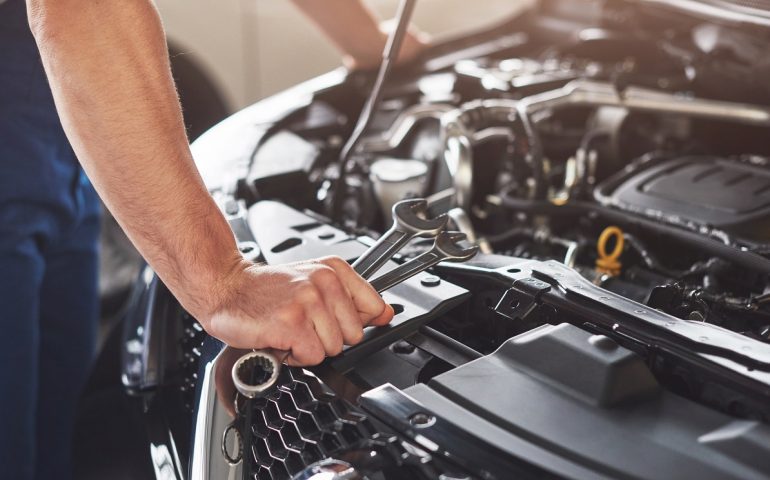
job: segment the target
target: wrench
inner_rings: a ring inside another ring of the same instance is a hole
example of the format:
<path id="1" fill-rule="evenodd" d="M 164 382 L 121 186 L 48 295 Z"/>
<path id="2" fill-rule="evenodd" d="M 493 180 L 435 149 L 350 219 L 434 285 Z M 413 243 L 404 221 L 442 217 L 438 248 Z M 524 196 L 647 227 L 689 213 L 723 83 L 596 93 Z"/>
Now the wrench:
<path id="1" fill-rule="evenodd" d="M 445 228 L 448 218 L 443 214 L 435 218 L 424 218 L 420 215 L 427 211 L 427 202 L 423 199 L 411 199 L 397 202 L 393 207 L 393 226 L 384 234 L 351 265 L 355 271 L 366 280 L 383 265 L 412 238 L 419 237 L 434 237 Z"/>
<path id="2" fill-rule="evenodd" d="M 437 235 L 433 247 L 429 250 L 389 271 L 369 283 L 380 293 L 443 261 L 461 262 L 469 260 L 478 252 L 479 247 L 475 245 L 468 248 L 459 247 L 456 242 L 466 239 L 466 234 L 458 232 L 442 232 Z"/>
<path id="3" fill-rule="evenodd" d="M 448 253 L 441 252 L 433 263 L 427 262 L 423 268 L 415 268 L 402 276 L 386 274 L 376 280 L 387 282 L 380 292 L 398 283 L 443 260 L 454 259 L 459 262 L 465 259 L 453 254 L 464 252 L 451 242 L 465 238 L 465 234 L 439 234 L 445 227 L 449 217 L 445 215 L 430 219 L 420 217 L 427 211 L 427 202 L 423 199 L 412 199 L 399 202 L 393 206 L 393 226 L 352 264 L 353 268 L 364 278 L 368 278 L 374 273 L 413 237 L 428 237 L 437 236 L 447 239 L 440 243 Z M 231 375 L 238 392 L 249 398 L 254 398 L 273 386 L 276 382 L 283 363 L 290 352 L 281 352 L 282 360 L 271 350 L 256 350 L 241 357 L 232 367 Z M 438 237 L 432 250 L 395 269 L 399 271 L 405 266 L 412 265 L 414 261 L 437 249 L 439 243 Z M 473 248 L 471 255 L 466 258 L 471 258 L 477 249 Z M 255 372 L 260 373 L 259 378 L 254 378 Z"/>
<path id="4" fill-rule="evenodd" d="M 478 245 L 467 248 L 460 247 L 455 243 L 466 238 L 466 234 L 459 232 L 441 232 L 436 237 L 433 247 L 429 250 L 371 281 L 371 285 L 380 293 L 443 261 L 463 262 L 470 259 L 478 252 Z M 251 398 L 260 395 L 275 384 L 283 364 L 290 352 L 278 352 L 270 350 L 256 350 L 243 356 L 233 365 L 231 373 L 236 388 L 244 397 Z"/>
<path id="5" fill-rule="evenodd" d="M 231 374 L 235 388 L 243 397 L 254 398 L 273 386 L 277 381 L 283 362 L 287 359 L 289 352 L 265 349 L 251 351 L 241 357 L 232 365 Z"/>

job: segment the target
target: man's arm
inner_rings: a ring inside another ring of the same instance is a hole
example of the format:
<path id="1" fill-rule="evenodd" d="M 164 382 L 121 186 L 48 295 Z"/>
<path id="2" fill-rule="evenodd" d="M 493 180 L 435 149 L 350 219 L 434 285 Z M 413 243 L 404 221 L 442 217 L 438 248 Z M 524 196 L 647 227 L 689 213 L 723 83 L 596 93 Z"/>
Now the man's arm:
<path id="1" fill-rule="evenodd" d="M 359 0 L 291 0 L 311 21 L 313 21 L 344 55 L 343 61 L 347 67 L 353 69 L 366 69 L 376 67 L 382 59 L 382 55 L 387 38 L 386 33 L 381 30 L 373 13 Z M 397 61 L 406 62 L 417 56 L 427 44 L 427 35 L 411 30 L 405 36 Z"/>
<path id="2" fill-rule="evenodd" d="M 207 191 L 191 157 L 169 65 L 164 34 L 158 15 L 150 0 L 106 1 L 78 0 L 27 0 L 31 28 L 37 41 L 64 129 L 79 159 L 105 203 L 147 261 L 182 304 L 213 335 L 236 347 L 291 350 L 294 363 L 311 364 L 340 352 L 342 344 L 360 341 L 364 324 L 386 324 L 392 317 L 392 309 L 344 261 L 334 258 L 279 267 L 256 267 L 242 260 L 228 225 Z"/>

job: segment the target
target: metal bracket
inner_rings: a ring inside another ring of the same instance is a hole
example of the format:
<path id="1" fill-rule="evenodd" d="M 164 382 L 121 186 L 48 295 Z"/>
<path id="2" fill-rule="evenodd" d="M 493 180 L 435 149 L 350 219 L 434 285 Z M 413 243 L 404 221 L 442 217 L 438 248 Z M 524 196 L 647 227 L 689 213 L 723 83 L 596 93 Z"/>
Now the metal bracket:
<path id="1" fill-rule="evenodd" d="M 502 316 L 511 320 L 525 320 L 537 306 L 541 294 L 550 290 L 551 286 L 547 283 L 531 277 L 517 280 L 513 283 L 512 287 L 505 291 L 495 308 L 495 311 Z"/>

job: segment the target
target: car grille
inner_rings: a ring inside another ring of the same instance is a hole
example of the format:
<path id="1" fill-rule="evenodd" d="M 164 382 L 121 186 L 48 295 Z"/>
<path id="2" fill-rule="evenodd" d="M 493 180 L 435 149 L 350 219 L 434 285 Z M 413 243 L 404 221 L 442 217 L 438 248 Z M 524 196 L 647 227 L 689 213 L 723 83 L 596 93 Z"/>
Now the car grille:
<path id="1" fill-rule="evenodd" d="M 241 431 L 244 447 L 244 478 L 252 480 L 288 480 L 311 464 L 326 458 L 342 459 L 361 466 L 371 461 L 364 469 L 376 472 L 373 478 L 388 480 L 445 478 L 471 480 L 477 478 L 451 465 L 439 456 L 433 456 L 419 447 L 403 441 L 384 425 L 371 419 L 358 407 L 339 397 L 316 377 L 301 368 L 283 368 L 276 387 L 265 396 L 250 400 L 240 409 L 245 415 L 242 425 L 249 426 Z"/>
<path id="2" fill-rule="evenodd" d="M 180 370 L 181 374 L 180 387 L 182 394 L 185 411 L 189 413 L 193 412 L 195 401 L 195 393 L 198 376 L 198 372 L 203 344 L 206 334 L 202 327 L 191 315 L 182 310 L 181 319 L 181 334 L 179 342 L 180 352 L 181 357 L 179 363 Z"/>
<path id="3" fill-rule="evenodd" d="M 359 448 L 381 435 L 369 419 L 348 402 L 337 397 L 315 377 L 298 368 L 283 368 L 278 382 L 279 386 L 264 397 L 250 400 L 251 432 L 244 432 L 244 443 L 251 446 L 246 453 L 248 478 L 277 480 L 290 478 L 312 463 L 342 452 Z"/>
<path id="4" fill-rule="evenodd" d="M 390 473 L 376 477 L 389 480 L 406 478 L 431 479 L 443 477 L 469 479 L 474 477 L 460 473 L 441 458 L 433 457 L 419 448 L 404 442 L 384 425 L 371 419 L 358 407 L 338 396 L 318 378 L 302 368 L 285 367 L 281 371 L 276 386 L 264 396 L 248 400 L 239 409 L 239 422 L 243 444 L 243 478 L 251 480 L 282 480 L 291 478 L 313 463 L 328 458 L 344 458 L 348 455 L 364 452 L 366 457 L 375 449 L 380 456 L 380 466 Z M 203 342 L 208 337 L 199 323 L 183 310 L 181 316 L 180 356 L 181 388 L 185 410 L 193 412 Z"/>

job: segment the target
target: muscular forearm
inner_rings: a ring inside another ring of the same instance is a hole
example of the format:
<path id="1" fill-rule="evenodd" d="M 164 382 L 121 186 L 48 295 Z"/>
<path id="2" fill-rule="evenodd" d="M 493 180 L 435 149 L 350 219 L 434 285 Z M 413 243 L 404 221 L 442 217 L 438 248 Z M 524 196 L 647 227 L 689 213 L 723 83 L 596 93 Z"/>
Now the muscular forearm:
<path id="1" fill-rule="evenodd" d="M 156 12 L 149 0 L 27 0 L 31 23 L 65 131 L 80 160 L 106 204 L 141 252 L 185 308 L 192 313 L 209 333 L 239 348 L 274 348 L 290 351 L 289 362 L 304 365 L 320 363 L 326 355 L 338 355 L 344 343 L 351 345 L 361 341 L 364 325 L 385 325 L 394 313 L 368 284 L 343 259 L 332 257 L 281 266 L 259 267 L 242 260 L 229 227 L 208 193 L 192 161 L 169 68 L 163 32 Z"/>
<path id="2" fill-rule="evenodd" d="M 149 0 L 96 1 L 86 0 L 27 0 L 31 26 L 39 47 L 63 126 L 80 161 L 105 203 L 140 251 L 167 285 L 187 308 L 204 317 L 220 292 L 211 288 L 241 261 L 230 229 L 206 190 L 192 160 L 169 67 L 164 34 L 155 8 Z"/>

